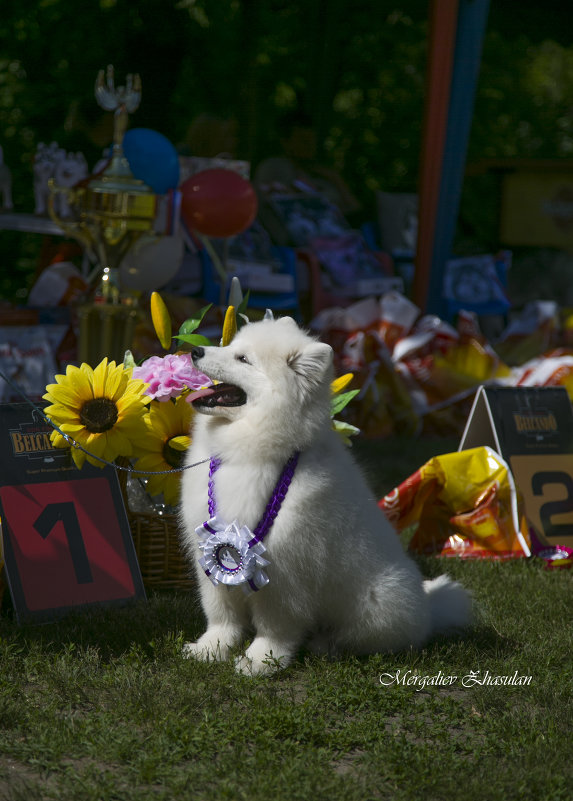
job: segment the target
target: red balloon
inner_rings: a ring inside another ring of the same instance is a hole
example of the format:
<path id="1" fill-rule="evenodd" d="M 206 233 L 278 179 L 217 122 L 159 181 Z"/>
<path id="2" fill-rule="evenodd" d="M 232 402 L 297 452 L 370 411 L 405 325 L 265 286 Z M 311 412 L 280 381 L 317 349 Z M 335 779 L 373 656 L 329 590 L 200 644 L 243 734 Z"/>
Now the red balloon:
<path id="1" fill-rule="evenodd" d="M 247 229 L 255 220 L 258 205 L 256 193 L 251 183 L 234 171 L 229 169 L 211 168 L 190 176 L 180 187 L 181 195 L 181 214 L 186 224 L 200 233 L 211 237 L 228 237 L 236 235 Z"/>

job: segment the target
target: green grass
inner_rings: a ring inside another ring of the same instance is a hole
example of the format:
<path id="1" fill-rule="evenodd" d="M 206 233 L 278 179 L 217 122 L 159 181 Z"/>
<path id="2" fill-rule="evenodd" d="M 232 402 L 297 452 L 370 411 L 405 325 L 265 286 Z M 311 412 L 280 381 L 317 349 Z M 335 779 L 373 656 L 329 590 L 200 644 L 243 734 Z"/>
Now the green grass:
<path id="1" fill-rule="evenodd" d="M 434 639 L 422 651 L 332 661 L 301 652 L 294 665 L 273 677 L 253 679 L 236 675 L 230 664 L 202 664 L 180 658 L 181 643 L 200 634 L 204 623 L 195 597 L 185 593 L 153 593 L 147 602 L 123 609 L 72 616 L 44 626 L 17 626 L 8 607 L 0 616 L 0 799 L 10 801 L 130 799 L 243 799 L 247 801 L 405 799 L 465 799 L 554 801 L 571 798 L 572 645 L 572 571 L 546 571 L 538 562 L 470 563 L 422 559 L 423 573 L 434 576 L 445 569 L 473 591 L 480 609 L 477 624 L 463 637 Z M 395 441 L 357 444 L 357 453 L 378 494 L 390 489 L 433 454 L 452 449 L 452 443 Z M 431 677 L 441 673 L 460 677 L 451 687 L 380 684 L 380 675 L 401 670 Z M 462 686 L 461 678 L 473 671 L 531 676 L 530 686 Z"/>

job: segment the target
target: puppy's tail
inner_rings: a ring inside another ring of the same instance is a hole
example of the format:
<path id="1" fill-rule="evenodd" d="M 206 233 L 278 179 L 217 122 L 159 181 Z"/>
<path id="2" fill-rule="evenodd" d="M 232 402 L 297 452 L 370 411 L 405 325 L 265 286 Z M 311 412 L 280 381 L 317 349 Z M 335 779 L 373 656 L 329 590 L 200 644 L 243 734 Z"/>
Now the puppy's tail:
<path id="1" fill-rule="evenodd" d="M 472 598 L 469 592 L 458 583 L 443 574 L 436 579 L 423 581 L 423 585 L 430 604 L 432 620 L 432 634 L 450 632 L 464 628 L 470 625 L 473 619 Z"/>

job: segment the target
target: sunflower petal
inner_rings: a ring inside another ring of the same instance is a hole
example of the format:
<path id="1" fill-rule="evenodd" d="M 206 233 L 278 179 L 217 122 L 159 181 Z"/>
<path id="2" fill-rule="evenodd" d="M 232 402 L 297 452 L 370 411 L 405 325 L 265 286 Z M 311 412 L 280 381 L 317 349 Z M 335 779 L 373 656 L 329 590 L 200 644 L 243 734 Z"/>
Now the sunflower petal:
<path id="1" fill-rule="evenodd" d="M 190 445 L 191 441 L 190 436 L 186 435 L 180 435 L 169 439 L 169 445 L 178 451 L 184 451 L 188 449 Z"/>
<path id="2" fill-rule="evenodd" d="M 108 436 L 106 449 L 109 455 L 107 458 L 114 461 L 118 456 L 131 456 L 133 452 L 133 447 L 131 439 L 117 427 L 108 432 Z"/>
<path id="3" fill-rule="evenodd" d="M 59 428 L 65 433 L 74 435 L 86 431 L 85 426 L 80 422 L 75 422 L 71 421 L 69 422 L 65 421 L 60 423 Z"/>
<path id="4" fill-rule="evenodd" d="M 50 435 L 50 440 L 54 448 L 70 448 L 70 442 L 64 437 L 56 431 L 53 431 Z"/>
<path id="5" fill-rule="evenodd" d="M 115 369 L 108 372 L 105 389 L 105 396 L 116 402 L 123 394 L 128 381 L 128 377 L 125 372 L 122 365 L 118 365 Z"/>
<path id="6" fill-rule="evenodd" d="M 136 415 L 138 416 L 144 412 L 146 405 L 141 397 L 135 396 L 124 395 L 117 400 L 116 404 L 119 416 Z"/>
<path id="7" fill-rule="evenodd" d="M 72 457 L 75 464 L 78 469 L 82 468 L 85 462 L 87 457 L 85 453 L 81 450 L 77 448 L 72 448 L 71 451 Z"/>
<path id="8" fill-rule="evenodd" d="M 170 430 L 172 429 L 169 418 L 164 415 L 161 410 L 156 407 L 154 408 L 146 419 L 146 426 L 147 434 L 160 439 L 164 442 L 168 440 L 171 434 L 180 433 Z"/>
<path id="9" fill-rule="evenodd" d="M 151 453 L 140 456 L 137 457 L 136 466 L 137 469 L 143 471 L 152 471 L 152 472 L 169 470 L 171 466 L 164 460 L 161 452 L 157 452 L 152 454 Z"/>
<path id="10" fill-rule="evenodd" d="M 84 400 L 93 399 L 93 370 L 88 364 L 82 364 L 79 368 L 74 365 L 68 365 L 66 372 L 67 385 L 73 387 Z"/>
<path id="11" fill-rule="evenodd" d="M 53 384 L 46 387 L 47 391 L 43 398 L 55 404 L 59 404 L 73 408 L 79 408 L 82 404 L 82 400 L 88 399 L 84 396 L 81 396 L 76 389 L 68 384 L 56 385 Z"/>
<path id="12" fill-rule="evenodd" d="M 107 432 L 103 433 L 89 434 L 86 440 L 85 447 L 94 455 L 102 458 L 106 450 L 107 438 Z"/>
<path id="13" fill-rule="evenodd" d="M 108 367 L 108 360 L 107 357 L 101 361 L 93 371 L 93 390 L 94 398 L 107 397 L 106 388 L 106 384 L 109 371 L 109 367 L 113 364 L 115 368 L 115 364 L 113 361 Z"/>
<path id="14" fill-rule="evenodd" d="M 44 408 L 44 413 L 58 425 L 58 421 L 78 421 L 78 413 L 75 409 L 64 406 L 60 404 L 56 404 Z"/>

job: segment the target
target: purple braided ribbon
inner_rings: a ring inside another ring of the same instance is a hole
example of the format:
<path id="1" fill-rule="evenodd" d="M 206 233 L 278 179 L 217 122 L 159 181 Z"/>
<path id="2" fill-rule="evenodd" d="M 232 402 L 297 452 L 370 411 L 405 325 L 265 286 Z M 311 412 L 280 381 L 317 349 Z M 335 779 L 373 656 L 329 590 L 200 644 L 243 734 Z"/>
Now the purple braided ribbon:
<path id="1" fill-rule="evenodd" d="M 210 461 L 208 488 L 208 509 L 210 518 L 213 518 L 216 514 L 216 503 L 214 493 L 214 475 L 221 465 L 221 460 L 213 456 Z"/>
<path id="2" fill-rule="evenodd" d="M 274 489 L 261 520 L 254 530 L 252 539 L 249 543 L 249 547 L 263 540 L 272 526 L 279 512 L 292 480 L 299 458 L 299 452 L 295 452 L 285 466 Z M 221 465 L 221 459 L 212 457 L 210 461 L 208 488 L 208 507 L 210 518 L 216 517 L 216 501 L 214 491 L 214 476 Z"/>

